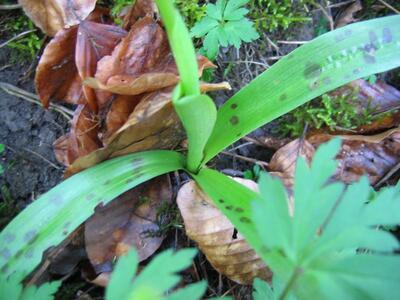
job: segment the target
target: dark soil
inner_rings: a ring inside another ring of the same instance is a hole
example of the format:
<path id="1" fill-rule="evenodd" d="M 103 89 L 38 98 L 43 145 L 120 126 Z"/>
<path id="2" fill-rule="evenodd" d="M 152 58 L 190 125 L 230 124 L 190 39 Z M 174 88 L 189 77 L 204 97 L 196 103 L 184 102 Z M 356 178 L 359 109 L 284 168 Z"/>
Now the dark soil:
<path id="1" fill-rule="evenodd" d="M 55 159 L 52 148 L 52 142 L 67 130 L 68 125 L 64 117 L 53 111 L 47 111 L 39 106 L 18 98 L 0 90 L 0 142 L 7 147 L 2 155 L 2 164 L 5 170 L 4 174 L 0 178 L 0 186 L 2 190 L 0 197 L 1 201 L 11 201 L 10 210 L 1 213 L 12 213 L 6 216 L 2 215 L 2 222 L 0 226 L 5 226 L 3 218 L 11 218 L 13 214 L 45 192 L 57 184 L 62 179 L 62 168 Z M 0 81 L 12 84 L 29 91 L 34 92 L 32 77 L 25 83 L 19 84 L 18 80 L 29 67 L 28 62 L 20 65 L 11 65 L 0 72 Z M 8 65 L 12 52 L 6 48 L 1 48 L 0 53 L 0 68 Z M 11 209 L 14 205 L 18 209 Z"/>

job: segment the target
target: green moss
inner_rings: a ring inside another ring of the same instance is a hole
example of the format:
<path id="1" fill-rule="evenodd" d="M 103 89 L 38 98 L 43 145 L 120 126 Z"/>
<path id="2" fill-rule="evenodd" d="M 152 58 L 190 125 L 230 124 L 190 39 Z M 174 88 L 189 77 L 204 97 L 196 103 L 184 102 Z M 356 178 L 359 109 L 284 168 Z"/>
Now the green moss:
<path id="1" fill-rule="evenodd" d="M 175 0 L 175 3 L 181 14 L 184 18 L 186 23 L 189 28 L 192 28 L 196 22 L 197 22 L 205 16 L 206 10 L 206 5 L 204 4 L 199 4 L 200 0 Z"/>
<path id="2" fill-rule="evenodd" d="M 32 60 L 38 53 L 41 47 L 42 43 L 42 35 L 39 29 L 35 30 L 37 31 L 31 32 L 16 40 L 7 44 L 7 47 L 11 48 L 14 50 L 11 55 L 11 62 L 14 63 L 24 61 L 24 62 Z M 36 29 L 36 28 L 30 19 L 24 15 L 21 15 L 15 18 L 10 18 L 8 22 L 4 25 L 5 29 L 10 35 L 12 37 L 22 33 L 28 31 Z"/>
<path id="3" fill-rule="evenodd" d="M 286 29 L 294 23 L 300 22 L 311 21 L 311 18 L 307 17 L 304 7 L 306 5 L 314 4 L 316 0 L 300 0 L 296 1 L 290 0 L 251 0 L 249 6 L 251 19 L 255 22 L 255 26 L 258 32 L 260 33 L 273 31 L 281 28 Z"/>
<path id="4" fill-rule="evenodd" d="M 302 135 L 302 134 L 307 123 L 310 128 L 319 129 L 326 126 L 332 130 L 339 129 L 344 129 L 351 130 L 363 125 L 369 124 L 378 118 L 383 116 L 373 116 L 374 109 L 368 105 L 367 107 L 359 112 L 356 108 L 359 106 L 358 99 L 358 90 L 353 90 L 350 95 L 332 96 L 325 94 L 319 99 L 314 100 L 296 109 L 279 119 L 279 124 L 278 133 L 287 136 L 297 137 Z"/>

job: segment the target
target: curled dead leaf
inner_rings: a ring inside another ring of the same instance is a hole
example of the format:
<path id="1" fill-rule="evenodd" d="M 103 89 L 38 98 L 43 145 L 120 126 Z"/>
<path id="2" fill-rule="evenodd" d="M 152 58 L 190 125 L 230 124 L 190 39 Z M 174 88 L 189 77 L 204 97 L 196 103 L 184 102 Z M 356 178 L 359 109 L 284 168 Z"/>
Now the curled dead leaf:
<path id="1" fill-rule="evenodd" d="M 46 47 L 41 57 L 36 70 L 35 83 L 37 92 L 42 102 L 43 106 L 47 108 L 51 100 L 61 101 L 73 104 L 84 104 L 85 102 L 82 87 L 82 81 L 78 74 L 75 62 L 75 48 L 77 33 L 77 27 L 69 29 L 61 29 Z"/>
<path id="2" fill-rule="evenodd" d="M 107 274 L 111 272 L 115 258 L 125 254 L 132 248 L 135 248 L 139 257 L 139 261 L 143 261 L 152 255 L 160 246 L 164 238 L 160 231 L 158 220 L 161 214 L 165 212 L 165 207 L 171 206 L 172 196 L 171 187 L 168 176 L 160 176 L 137 187 L 124 193 L 114 201 L 103 207 L 99 207 L 94 214 L 85 224 L 85 243 L 88 256 L 97 274 Z"/>
<path id="3" fill-rule="evenodd" d="M 71 130 L 68 134 L 61 137 L 55 141 L 54 148 L 57 159 L 68 164 L 67 165 L 71 164 L 79 157 L 87 155 L 101 147 L 101 143 L 97 136 L 99 124 L 98 119 L 88 107 L 87 105 L 80 105 L 75 111 L 71 126 Z"/>
<path id="4" fill-rule="evenodd" d="M 356 135 L 341 135 L 342 143 L 341 149 L 337 156 L 339 163 L 338 169 L 335 174 L 335 178 L 346 183 L 351 183 L 357 181 L 362 175 L 367 175 L 372 185 L 376 184 L 383 177 L 396 165 L 400 162 L 400 129 L 396 128 L 380 134 L 370 136 Z M 320 134 L 309 138 L 309 142 L 316 147 L 336 136 Z"/>
<path id="5" fill-rule="evenodd" d="M 78 26 L 77 39 L 75 49 L 75 61 L 78 72 L 81 79 L 95 75 L 98 61 L 105 56 L 110 54 L 122 38 L 128 33 L 117 26 L 97 23 L 89 21 L 84 21 Z M 93 110 L 97 112 L 98 107 L 95 94 L 93 90 L 87 86 L 83 86 L 83 90 L 88 103 Z"/>
<path id="6" fill-rule="evenodd" d="M 232 280 L 241 284 L 251 284 L 255 277 L 261 278 L 265 280 L 270 280 L 273 275 L 262 260 L 256 253 L 247 243 L 241 234 L 240 235 L 229 220 L 213 205 L 211 200 L 201 190 L 193 180 L 180 187 L 177 198 L 177 203 L 183 218 L 187 235 L 196 242 L 209 261 L 217 271 L 225 275 Z M 252 189 L 257 191 L 257 184 L 253 181 L 237 178 L 234 179 Z"/>
<path id="7" fill-rule="evenodd" d="M 94 10 L 97 0 L 20 0 L 18 1 L 22 6 L 24 11 L 35 24 L 38 27 L 46 34 L 53 37 L 58 31 L 78 24 L 83 20 Z"/>
<path id="8" fill-rule="evenodd" d="M 134 4 L 128 9 L 126 14 L 123 17 L 123 28 L 126 30 L 130 30 L 131 28 L 137 21 L 146 16 L 153 17 L 157 15 L 158 15 L 158 9 L 154 1 L 152 0 L 136 0 Z"/>

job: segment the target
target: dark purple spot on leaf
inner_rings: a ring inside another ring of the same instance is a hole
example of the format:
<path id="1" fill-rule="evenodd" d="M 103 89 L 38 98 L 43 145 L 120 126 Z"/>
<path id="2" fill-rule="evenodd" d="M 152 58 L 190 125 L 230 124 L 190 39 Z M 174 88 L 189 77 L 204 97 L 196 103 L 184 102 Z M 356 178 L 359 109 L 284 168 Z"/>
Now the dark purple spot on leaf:
<path id="1" fill-rule="evenodd" d="M 89 193 L 86 197 L 85 196 L 86 200 L 91 201 L 95 199 L 96 198 L 96 194 L 94 193 Z"/>
<path id="2" fill-rule="evenodd" d="M 34 249 L 33 248 L 29 248 L 31 249 L 28 249 L 24 255 L 26 258 L 32 258 L 34 253 Z"/>
<path id="3" fill-rule="evenodd" d="M 27 232 L 26 232 L 23 239 L 25 241 L 23 242 L 29 243 L 33 240 L 34 240 L 37 234 L 37 231 L 35 230 L 31 230 Z"/>
<path id="4" fill-rule="evenodd" d="M 11 257 L 11 253 L 9 249 L 8 248 L 4 248 L 0 250 L 0 256 L 2 256 L 5 260 L 9 260 Z"/>
<path id="5" fill-rule="evenodd" d="M 316 63 L 307 63 L 305 67 L 304 74 L 305 78 L 308 79 L 312 79 L 318 77 L 322 72 L 322 66 Z"/>
<path id="6" fill-rule="evenodd" d="M 287 98 L 287 94 L 284 93 L 280 95 L 279 100 L 281 101 L 285 101 Z"/>
<path id="7" fill-rule="evenodd" d="M 143 158 L 134 158 L 133 160 L 132 158 L 132 163 L 134 167 L 140 166 L 143 162 Z"/>
<path id="8" fill-rule="evenodd" d="M 353 70 L 353 74 L 356 75 L 360 73 L 362 69 L 361 68 L 357 68 Z"/>
<path id="9" fill-rule="evenodd" d="M 109 179 L 105 181 L 104 184 L 104 185 L 108 185 L 112 183 L 112 180 Z"/>
<path id="10" fill-rule="evenodd" d="M 322 79 L 322 82 L 327 85 L 331 84 L 332 82 L 331 78 L 330 77 L 326 77 Z"/>
<path id="11" fill-rule="evenodd" d="M 225 208 L 228 210 L 232 210 L 233 206 L 231 205 L 227 205 Z"/>
<path id="12" fill-rule="evenodd" d="M 124 182 L 127 184 L 129 184 L 133 182 L 134 180 L 134 178 L 129 178 Z"/>
<path id="13" fill-rule="evenodd" d="M 376 63 L 376 59 L 375 59 L 374 55 L 364 52 L 364 53 L 363 57 L 365 62 L 368 64 L 372 64 Z"/>
<path id="14" fill-rule="evenodd" d="M 245 212 L 244 211 L 244 209 L 240 207 L 238 207 L 234 210 L 239 213 Z"/>
<path id="15" fill-rule="evenodd" d="M 233 103 L 233 105 L 232 103 L 230 107 L 233 109 L 236 109 L 238 105 L 236 103 Z"/>
<path id="16" fill-rule="evenodd" d="M 20 258 L 23 252 L 23 250 L 21 249 L 15 254 L 15 258 L 17 259 Z"/>
<path id="17" fill-rule="evenodd" d="M 66 222 L 63 226 L 65 228 L 69 228 L 70 227 L 72 223 L 70 221 Z"/>
<path id="18" fill-rule="evenodd" d="M 220 202 L 218 203 L 222 203 L 226 202 L 222 199 L 217 200 Z"/>
<path id="19" fill-rule="evenodd" d="M 236 116 L 234 116 L 230 118 L 230 123 L 233 125 L 237 125 L 239 122 L 239 118 Z"/>
<path id="20" fill-rule="evenodd" d="M 4 242 L 6 243 L 10 243 L 14 241 L 16 237 L 14 234 L 8 233 L 6 234 L 5 234 L 4 238 Z"/>
<path id="21" fill-rule="evenodd" d="M 384 44 L 389 43 L 391 43 L 393 39 L 392 33 L 390 29 L 391 28 L 383 28 L 383 42 Z"/>
<path id="22" fill-rule="evenodd" d="M 5 274 L 8 272 L 9 266 L 8 265 L 4 265 L 1 269 L 0 271 Z"/>
<path id="23" fill-rule="evenodd" d="M 372 30 L 370 30 L 368 34 L 369 34 L 369 36 L 370 44 L 375 46 L 376 48 L 376 44 L 378 41 L 378 37 L 374 31 Z"/>
<path id="24" fill-rule="evenodd" d="M 246 217 L 242 217 L 238 220 L 240 220 L 240 222 L 246 223 L 250 223 L 251 222 L 249 218 Z"/>
<path id="25" fill-rule="evenodd" d="M 310 90 L 314 90 L 317 89 L 320 85 L 320 81 L 318 80 L 311 82 L 309 85 Z"/>

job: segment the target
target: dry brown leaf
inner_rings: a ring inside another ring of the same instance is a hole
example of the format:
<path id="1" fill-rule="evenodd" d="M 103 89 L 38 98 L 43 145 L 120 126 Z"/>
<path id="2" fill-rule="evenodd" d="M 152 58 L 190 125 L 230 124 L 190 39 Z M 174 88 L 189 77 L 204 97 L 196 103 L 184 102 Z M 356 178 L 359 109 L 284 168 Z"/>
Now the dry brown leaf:
<path id="1" fill-rule="evenodd" d="M 95 213 L 85 224 L 85 243 L 88 256 L 97 274 L 100 273 L 110 273 L 115 258 L 125 254 L 134 246 L 139 256 L 139 261 L 143 261 L 152 255 L 159 247 L 165 236 L 156 233 L 160 230 L 157 220 L 164 207 L 169 206 L 172 200 L 172 194 L 171 187 L 168 176 L 160 176 L 137 187 L 123 194 L 113 201 L 104 207 L 97 208 Z"/>
<path id="2" fill-rule="evenodd" d="M 355 22 L 359 20 L 354 18 L 354 14 L 363 9 L 362 8 L 361 1 L 357 0 L 355 2 L 351 4 L 345 9 L 343 13 L 341 13 L 338 19 L 335 23 L 335 27 L 338 28 L 342 27 L 348 24 Z"/>
<path id="3" fill-rule="evenodd" d="M 79 25 L 77 35 L 78 33 L 75 50 L 75 61 L 77 69 L 81 79 L 95 75 L 98 61 L 105 56 L 110 54 L 123 37 L 126 36 L 127 32 L 117 26 L 97 23 L 89 21 L 84 21 Z M 87 86 L 83 86 L 83 90 L 87 101 L 93 111 L 97 112 L 98 108 L 95 92 Z"/>
<path id="4" fill-rule="evenodd" d="M 84 38 L 89 34 L 82 35 L 77 43 L 78 26 L 73 28 L 60 30 L 46 47 L 41 57 L 36 70 L 35 81 L 36 89 L 44 107 L 48 107 L 50 101 L 66 102 L 72 104 L 85 104 L 86 100 L 83 91 L 82 80 L 79 74 L 75 59 L 77 59 L 79 68 L 82 73 L 95 74 L 87 71 L 92 70 L 94 61 L 97 63 L 97 59 L 89 54 L 94 54 L 89 41 L 84 42 Z M 101 25 L 91 26 L 92 21 L 105 22 L 106 10 L 97 9 L 87 18 L 89 20 L 84 22 L 90 24 L 85 26 L 92 30 L 92 34 L 96 42 L 102 47 L 109 45 L 115 38 L 121 34 L 122 29 L 116 29 L 116 33 L 110 34 L 111 27 L 107 25 Z M 103 35 L 112 40 L 110 42 L 100 39 L 99 35 Z M 105 54 L 110 53 L 112 49 L 107 49 L 107 51 L 102 50 L 98 53 Z M 100 29 L 104 29 L 104 33 L 99 33 Z"/>
<path id="5" fill-rule="evenodd" d="M 142 98 L 129 117 L 127 122 L 105 141 L 105 147 L 99 149 L 85 156 L 78 159 L 71 165 L 69 165 L 65 175 L 67 177 L 99 163 L 107 159 L 130 153 L 154 149 L 172 149 L 184 139 L 185 135 L 184 131 L 179 119 L 174 110 L 171 99 L 171 93 L 172 87 L 159 91 L 147 94 Z M 220 84 L 207 84 L 201 87 L 204 92 L 221 88 L 229 88 L 229 84 L 222 83 Z"/>
<path id="6" fill-rule="evenodd" d="M 37 92 L 42 102 L 43 106 L 47 108 L 49 106 L 50 100 L 61 101 L 73 104 L 84 104 L 85 101 L 82 89 L 82 81 L 79 76 L 75 63 L 75 48 L 77 32 L 77 27 L 69 29 L 64 29 L 59 31 L 46 47 L 41 57 L 36 71 L 35 82 Z"/>
<path id="7" fill-rule="evenodd" d="M 99 124 L 98 119 L 87 105 L 81 105 L 75 110 L 70 132 L 56 140 L 54 144 L 54 147 L 56 158 L 67 165 L 71 164 L 78 158 L 89 154 L 101 147 L 101 143 L 97 136 Z"/>
<path id="8" fill-rule="evenodd" d="M 187 235 L 193 240 L 197 242 L 198 246 L 216 270 L 225 275 L 232 280 L 241 284 L 251 284 L 255 277 L 261 278 L 265 280 L 270 280 L 273 275 L 262 260 L 256 253 L 247 243 L 242 235 L 236 231 L 231 222 L 213 205 L 211 200 L 204 194 L 194 181 L 190 181 L 181 187 L 178 193 L 177 199 L 177 203 L 183 218 Z M 253 181 L 237 178 L 233 178 L 238 182 L 256 191 L 258 185 Z"/>
<path id="9" fill-rule="evenodd" d="M 131 28 L 137 21 L 146 16 L 153 17 L 158 14 L 158 9 L 154 1 L 152 0 L 136 0 L 134 4 L 128 9 L 127 13 L 123 17 L 123 28 L 126 30 L 130 30 Z"/>
<path id="10" fill-rule="evenodd" d="M 370 136 L 354 135 L 347 136 L 343 135 L 340 136 L 343 140 L 341 149 L 337 157 L 339 165 L 335 178 L 346 183 L 351 183 L 358 180 L 363 175 L 367 175 L 372 185 L 376 184 L 379 180 L 389 172 L 394 166 L 400 162 L 400 129 L 396 128 L 380 134 Z M 320 134 L 309 138 L 309 142 L 316 147 L 336 136 Z"/>
<path id="11" fill-rule="evenodd" d="M 83 20 L 93 11 L 97 0 L 19 0 L 18 2 L 22 5 L 24 11 L 35 24 L 38 27 L 45 33 L 50 36 L 54 36 L 59 30 L 79 24 Z"/>
<path id="12" fill-rule="evenodd" d="M 169 48 L 166 34 L 159 24 L 150 17 L 145 17 L 135 23 L 129 33 L 115 48 L 112 54 L 101 59 L 98 63 L 95 78 L 90 77 L 85 79 L 84 84 L 93 88 L 113 93 L 125 95 L 136 95 L 157 90 L 177 84 L 179 80 L 178 74 L 174 60 Z M 198 58 L 200 76 L 205 68 L 209 68 L 214 66 L 209 60 L 200 56 Z"/>

